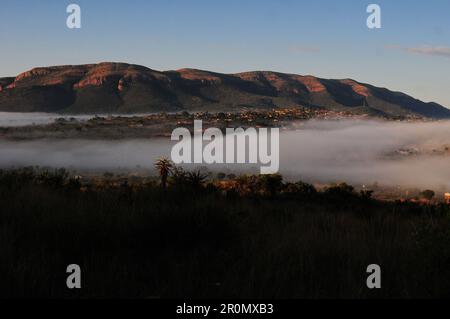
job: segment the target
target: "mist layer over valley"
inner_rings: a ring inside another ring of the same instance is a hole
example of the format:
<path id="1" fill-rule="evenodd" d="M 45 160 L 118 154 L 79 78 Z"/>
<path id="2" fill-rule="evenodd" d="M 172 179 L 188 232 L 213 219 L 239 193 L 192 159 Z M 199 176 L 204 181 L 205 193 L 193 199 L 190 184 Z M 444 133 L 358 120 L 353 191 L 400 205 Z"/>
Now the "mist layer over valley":
<path id="1" fill-rule="evenodd" d="M 296 125 L 298 130 L 285 132 L 282 137 L 281 166 L 287 175 L 299 175 L 309 181 L 322 182 L 378 183 L 386 185 L 442 188 L 450 186 L 450 122 L 435 122 L 419 123 L 364 121 L 311 121 Z"/>
<path id="2" fill-rule="evenodd" d="M 0 112 L 0 127 L 19 127 L 33 125 L 41 125 L 50 124 L 54 122 L 59 119 L 71 120 L 75 120 L 81 122 L 103 115 L 64 115 L 53 113 L 28 113 L 6 112 Z M 123 117 L 132 116 L 136 115 L 126 115 L 120 115 Z"/>
<path id="3" fill-rule="evenodd" d="M 450 188 L 450 122 L 395 122 L 356 120 L 322 121 L 313 120 L 304 122 L 297 122 L 281 132 L 280 149 L 280 172 L 288 178 L 316 183 L 326 183 L 343 182 L 358 184 L 380 183 L 384 185 L 438 188 Z M 104 140 L 64 140 L 52 139 L 25 141 L 0 140 L 0 167 L 4 168 L 25 166 L 62 167 L 77 170 L 112 171 L 116 170 L 147 171 L 149 175 L 154 173 L 153 163 L 162 156 L 169 157 L 173 142 L 168 138 L 152 138 L 154 139 Z M 237 165 L 207 166 L 212 171 L 230 173 L 257 173 L 258 167 L 252 164 L 247 166 Z"/>

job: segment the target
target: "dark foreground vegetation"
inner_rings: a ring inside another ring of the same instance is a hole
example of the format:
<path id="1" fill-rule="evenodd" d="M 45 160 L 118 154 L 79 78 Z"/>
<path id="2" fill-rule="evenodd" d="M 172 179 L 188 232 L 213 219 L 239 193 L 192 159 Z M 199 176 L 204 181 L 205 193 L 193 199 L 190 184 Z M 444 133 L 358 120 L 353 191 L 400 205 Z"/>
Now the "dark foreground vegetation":
<path id="1" fill-rule="evenodd" d="M 0 297 L 29 297 L 96 298 L 108 297 L 145 298 L 224 298 L 228 297 L 269 298 L 410 298 L 450 297 L 450 211 L 448 206 L 378 202 L 370 198 L 370 192 L 356 193 L 349 185 L 339 185 L 318 193 L 311 185 L 284 183 L 280 176 L 248 176 L 206 182 L 202 173 L 187 173 L 172 168 L 163 186 L 154 181 L 134 185 L 123 183 L 118 186 L 108 185 L 84 187 L 64 171 L 46 172 L 29 169 L 0 171 Z M 70 264 L 80 264 L 82 271 L 82 290 L 71 291 L 66 288 L 66 267 Z M 366 287 L 366 267 L 372 263 L 382 266 L 382 289 L 373 291 Z"/>

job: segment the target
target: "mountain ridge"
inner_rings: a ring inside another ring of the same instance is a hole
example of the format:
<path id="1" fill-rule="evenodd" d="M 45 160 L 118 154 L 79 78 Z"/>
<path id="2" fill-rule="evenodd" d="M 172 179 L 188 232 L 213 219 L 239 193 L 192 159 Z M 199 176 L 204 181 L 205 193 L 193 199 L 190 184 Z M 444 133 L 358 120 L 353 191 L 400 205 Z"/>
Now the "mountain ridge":
<path id="1" fill-rule="evenodd" d="M 189 68 L 167 71 L 157 71 L 144 66 L 126 63 L 105 62 L 97 64 L 68 65 L 33 68 L 14 77 L 0 78 L 0 111 L 17 112 L 50 112 L 79 114 L 84 113 L 145 113 L 167 111 L 233 111 L 243 109 L 259 109 L 293 107 L 308 107 L 377 115 L 402 116 L 420 116 L 439 119 L 450 118 L 450 110 L 434 102 L 426 103 L 400 92 L 395 92 L 351 79 L 324 79 L 309 75 L 302 75 L 268 71 L 253 71 L 231 74 L 226 74 Z"/>

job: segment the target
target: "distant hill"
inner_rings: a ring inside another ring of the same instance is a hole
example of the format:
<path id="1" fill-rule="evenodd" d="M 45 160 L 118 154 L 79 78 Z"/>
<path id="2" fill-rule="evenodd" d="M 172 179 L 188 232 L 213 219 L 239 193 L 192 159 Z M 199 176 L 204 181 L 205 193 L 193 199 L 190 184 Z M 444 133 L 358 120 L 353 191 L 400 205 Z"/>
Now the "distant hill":
<path id="1" fill-rule="evenodd" d="M 23 73 L 14 78 L 0 78 L 0 111 L 15 112 L 53 112 L 78 114 L 85 113 L 131 113 L 166 112 L 186 110 L 191 111 L 232 111 L 246 108 L 255 109 L 302 106 L 319 107 L 335 110 L 343 110 L 359 113 L 400 116 L 405 115 L 418 115 L 434 118 L 450 118 L 450 110 L 436 103 L 425 103 L 405 94 L 361 83 L 350 79 L 340 80 L 321 79 L 313 76 L 305 76 L 264 71 L 250 72 L 235 74 L 223 74 L 192 69 L 161 72 L 141 66 L 122 63 L 101 63 L 97 64 L 70 66 L 61 66 L 37 68 Z"/>

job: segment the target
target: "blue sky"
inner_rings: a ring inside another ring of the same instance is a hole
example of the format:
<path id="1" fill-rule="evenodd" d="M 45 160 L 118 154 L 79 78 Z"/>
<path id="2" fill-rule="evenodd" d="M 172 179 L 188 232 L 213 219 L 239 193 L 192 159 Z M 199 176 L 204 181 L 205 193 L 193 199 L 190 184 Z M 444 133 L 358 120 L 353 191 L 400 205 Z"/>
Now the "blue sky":
<path id="1" fill-rule="evenodd" d="M 415 1 L 397 0 L 347 0 L 343 1 L 323 0 L 308 1 L 298 0 L 106 0 L 18 0 L 12 1 L 0 0 L 0 76 L 11 76 L 36 66 L 89 63 L 104 61 L 117 61 L 141 64 L 157 70 L 168 70 L 189 67 L 228 73 L 252 70 L 265 70 L 314 75 L 327 78 L 350 78 L 404 92 L 426 101 L 436 101 L 450 108 L 450 0 Z M 382 9 L 382 30 L 369 30 L 366 25 L 366 6 L 371 3 L 378 3 Z M 71 30 L 66 27 L 66 6 L 71 3 L 80 4 L 82 11 L 82 30 Z"/>

